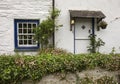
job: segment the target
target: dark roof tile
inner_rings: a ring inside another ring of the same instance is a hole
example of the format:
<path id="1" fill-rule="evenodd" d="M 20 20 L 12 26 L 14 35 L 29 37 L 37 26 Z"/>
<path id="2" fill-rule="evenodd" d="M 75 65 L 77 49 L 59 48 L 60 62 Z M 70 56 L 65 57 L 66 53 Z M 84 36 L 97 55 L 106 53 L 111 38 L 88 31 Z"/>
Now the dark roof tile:
<path id="1" fill-rule="evenodd" d="M 85 18 L 105 18 L 105 15 L 100 11 L 95 11 L 81 10 L 70 10 L 70 16 L 72 17 Z"/>

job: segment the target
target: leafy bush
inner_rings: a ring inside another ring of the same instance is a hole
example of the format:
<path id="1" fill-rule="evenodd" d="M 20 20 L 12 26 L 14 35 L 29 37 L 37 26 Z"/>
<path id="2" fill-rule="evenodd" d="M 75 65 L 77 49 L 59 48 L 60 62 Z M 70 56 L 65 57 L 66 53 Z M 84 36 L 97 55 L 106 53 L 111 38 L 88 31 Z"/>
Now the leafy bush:
<path id="1" fill-rule="evenodd" d="M 4 55 L 0 56 L 0 84 L 18 84 L 18 82 L 29 79 L 34 81 L 39 80 L 44 76 L 52 73 L 59 72 L 73 72 L 80 71 L 88 69 L 94 69 L 95 67 L 99 67 L 107 70 L 112 71 L 120 70 L 120 55 L 110 55 L 95 53 L 97 54 L 81 54 L 77 55 L 69 54 L 58 54 L 46 53 L 42 53 L 36 56 L 19 56 L 21 55 L 8 56 Z"/>
<path id="2" fill-rule="evenodd" d="M 45 49 L 41 49 L 38 54 L 42 54 L 45 53 L 43 54 L 47 53 L 48 55 L 48 53 L 54 55 L 64 55 L 73 54 L 71 53 L 70 53 L 65 50 L 58 48 L 43 48 Z"/>

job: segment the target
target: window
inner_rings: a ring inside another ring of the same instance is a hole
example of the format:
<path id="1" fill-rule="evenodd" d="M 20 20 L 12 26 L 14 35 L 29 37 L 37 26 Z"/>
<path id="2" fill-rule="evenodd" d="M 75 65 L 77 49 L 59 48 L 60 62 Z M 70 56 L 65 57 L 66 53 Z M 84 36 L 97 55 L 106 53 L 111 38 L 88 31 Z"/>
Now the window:
<path id="1" fill-rule="evenodd" d="M 15 49 L 26 50 L 34 50 L 39 48 L 39 46 L 38 42 L 34 40 L 34 34 L 35 36 L 34 32 L 34 28 L 36 28 L 39 23 L 39 20 L 22 20 L 16 19 L 14 20 L 15 28 Z"/>

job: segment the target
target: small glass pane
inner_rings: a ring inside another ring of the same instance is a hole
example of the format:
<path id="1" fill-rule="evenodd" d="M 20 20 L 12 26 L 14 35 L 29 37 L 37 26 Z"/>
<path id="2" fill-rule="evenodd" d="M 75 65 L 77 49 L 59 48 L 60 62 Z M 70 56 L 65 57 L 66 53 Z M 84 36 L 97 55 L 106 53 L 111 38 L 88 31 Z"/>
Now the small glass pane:
<path id="1" fill-rule="evenodd" d="M 30 24 L 28 24 L 28 28 L 31 28 L 32 25 Z"/>
<path id="2" fill-rule="evenodd" d="M 19 29 L 19 33 L 22 33 L 22 29 Z"/>
<path id="3" fill-rule="evenodd" d="M 37 42 L 38 41 L 33 40 L 33 41 L 34 46 Z"/>
<path id="4" fill-rule="evenodd" d="M 27 28 L 27 24 L 25 22 L 23 25 L 23 28 Z"/>
<path id="5" fill-rule="evenodd" d="M 27 29 L 23 29 L 23 33 L 27 33 Z"/>
<path id="6" fill-rule="evenodd" d="M 37 30 L 33 29 L 32 28 L 31 33 L 35 33 L 35 31 Z"/>
<path id="7" fill-rule="evenodd" d="M 28 44 L 32 44 L 32 40 L 28 40 Z"/>
<path id="8" fill-rule="evenodd" d="M 32 35 L 28 35 L 28 39 L 32 39 Z"/>
<path id="9" fill-rule="evenodd" d="M 19 45 L 22 45 L 23 44 L 23 40 L 19 40 Z"/>
<path id="10" fill-rule="evenodd" d="M 27 35 L 24 35 L 24 39 L 27 39 Z"/>
<path id="11" fill-rule="evenodd" d="M 22 28 L 22 23 L 19 23 L 19 26 L 17 27 Z"/>
<path id="12" fill-rule="evenodd" d="M 37 27 L 36 24 L 33 24 L 33 28 L 36 28 Z"/>
<path id="13" fill-rule="evenodd" d="M 32 30 L 30 29 L 28 29 L 28 33 L 32 33 Z"/>
<path id="14" fill-rule="evenodd" d="M 27 40 L 24 40 L 24 45 L 27 45 Z"/>
<path id="15" fill-rule="evenodd" d="M 23 36 L 21 35 L 19 35 L 19 39 L 23 39 Z"/>

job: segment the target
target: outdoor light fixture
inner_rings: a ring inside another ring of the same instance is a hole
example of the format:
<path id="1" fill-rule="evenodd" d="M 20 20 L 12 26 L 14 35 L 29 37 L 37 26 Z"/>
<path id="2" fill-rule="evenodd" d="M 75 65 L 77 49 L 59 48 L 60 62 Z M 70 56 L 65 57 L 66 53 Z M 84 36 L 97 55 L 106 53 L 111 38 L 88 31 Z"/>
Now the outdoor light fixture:
<path id="1" fill-rule="evenodd" d="M 73 20 L 71 20 L 71 25 L 74 25 L 75 21 Z"/>
<path id="2" fill-rule="evenodd" d="M 73 27 L 75 23 L 74 19 L 71 19 L 70 22 L 70 31 L 72 31 L 72 27 Z"/>

